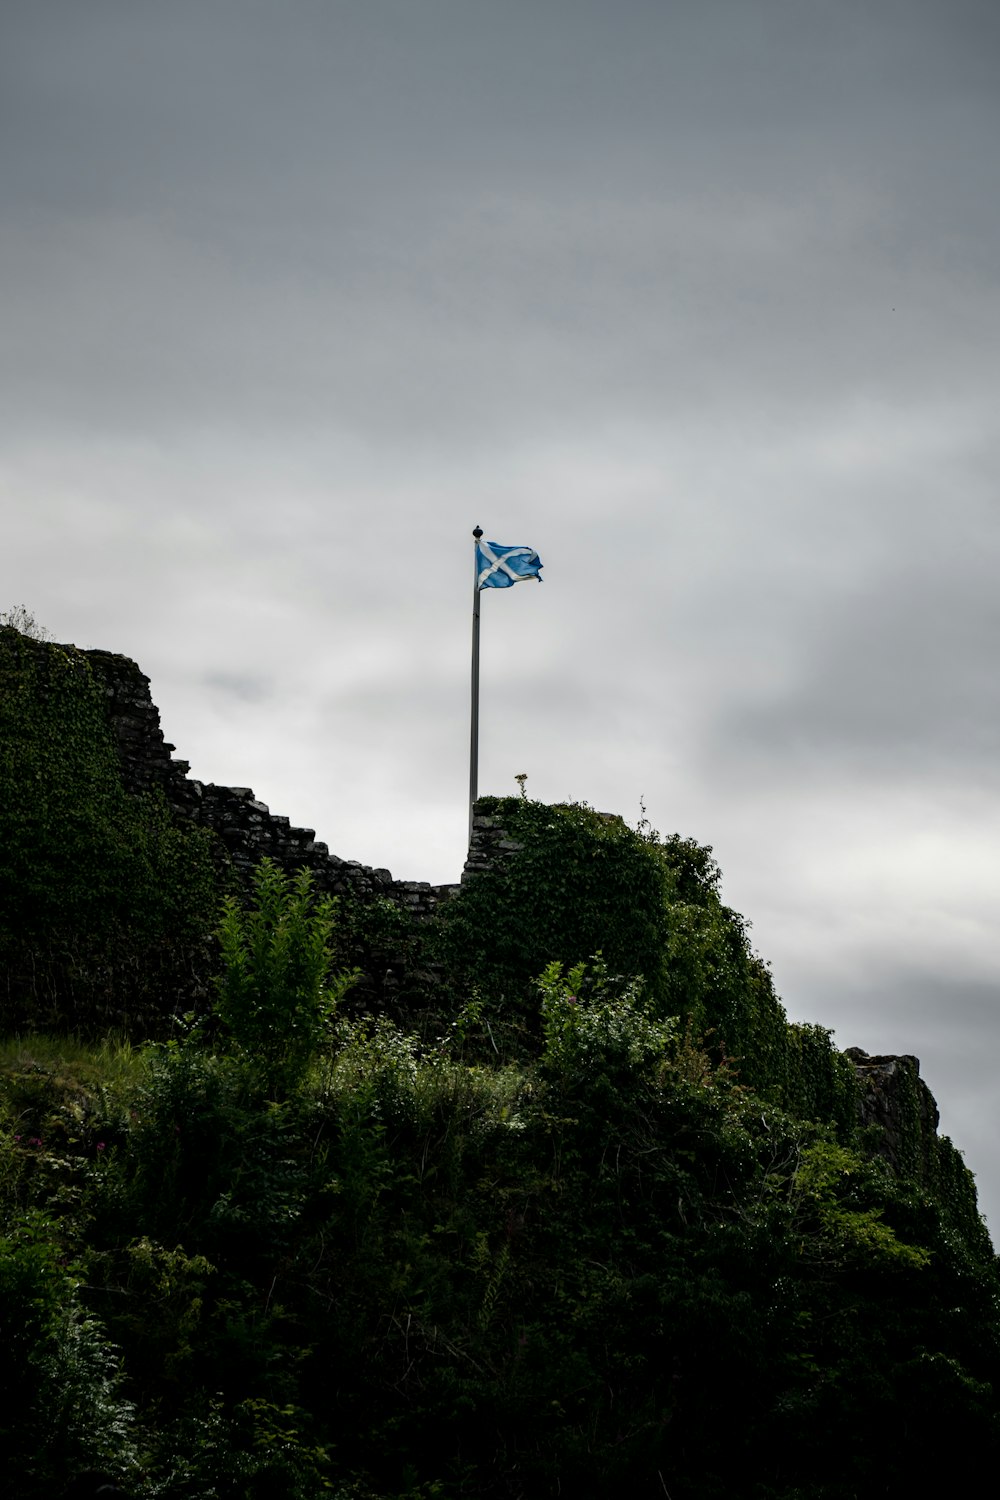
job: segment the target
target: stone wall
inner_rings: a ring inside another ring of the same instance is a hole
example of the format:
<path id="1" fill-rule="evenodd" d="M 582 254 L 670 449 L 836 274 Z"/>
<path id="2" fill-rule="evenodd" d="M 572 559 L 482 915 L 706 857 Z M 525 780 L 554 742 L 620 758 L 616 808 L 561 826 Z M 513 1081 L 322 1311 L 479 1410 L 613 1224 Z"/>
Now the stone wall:
<path id="1" fill-rule="evenodd" d="M 524 846 L 509 837 L 495 816 L 484 811 L 481 803 L 476 803 L 473 812 L 469 849 L 461 880 L 463 885 L 478 874 L 488 870 L 502 860 L 518 852 Z"/>
<path id="2" fill-rule="evenodd" d="M 389 872 L 333 855 L 312 829 L 293 827 L 288 818 L 276 815 L 247 788 L 219 786 L 190 778 L 188 761 L 173 758 L 175 747 L 164 739 L 149 680 L 130 658 L 99 650 L 81 652 L 106 695 L 108 714 L 121 759 L 124 783 L 129 790 L 140 793 L 159 788 L 176 814 L 217 833 L 235 868 L 248 874 L 264 855 L 288 871 L 308 867 L 319 891 L 366 900 L 385 896 L 419 920 L 431 914 L 458 886 L 394 880 Z M 917 1149 L 923 1156 L 936 1133 L 939 1115 L 932 1094 L 919 1076 L 919 1060 L 909 1055 L 871 1057 L 856 1047 L 847 1049 L 860 1083 L 862 1124 L 880 1127 L 886 1159 L 896 1168 Z M 497 818 L 477 804 L 473 817 L 469 851 L 462 876 L 463 885 L 498 862 L 514 857 L 523 846 L 509 836 Z M 52 649 L 38 642 L 38 650 Z"/>
<path id="3" fill-rule="evenodd" d="M 126 787 L 135 793 L 161 789 L 170 807 L 180 816 L 217 833 L 236 869 L 248 873 L 265 855 L 287 871 L 308 867 L 318 891 L 366 900 L 386 896 L 418 919 L 429 915 L 456 887 L 394 880 L 390 872 L 333 855 L 312 829 L 293 827 L 287 817 L 276 815 L 247 788 L 219 786 L 190 778 L 188 761 L 173 758 L 174 745 L 164 740 L 159 713 L 151 697 L 149 680 L 129 658 L 100 650 L 82 652 L 106 695 L 109 719 L 117 742 Z"/>
<path id="4" fill-rule="evenodd" d="M 495 814 L 486 811 L 481 800 L 474 805 L 468 854 L 461 879 L 463 885 L 480 873 L 513 856 L 525 846 L 511 838 Z M 619 815 L 592 811 L 592 816 L 609 823 L 621 823 Z"/>

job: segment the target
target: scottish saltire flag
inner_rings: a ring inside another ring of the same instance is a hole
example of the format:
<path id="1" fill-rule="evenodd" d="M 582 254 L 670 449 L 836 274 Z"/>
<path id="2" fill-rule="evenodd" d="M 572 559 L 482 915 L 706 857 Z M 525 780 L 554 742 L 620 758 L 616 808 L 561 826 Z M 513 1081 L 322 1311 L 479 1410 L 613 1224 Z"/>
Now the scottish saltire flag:
<path id="1" fill-rule="evenodd" d="M 507 588 L 520 581 L 531 578 L 541 581 L 542 564 L 535 550 L 525 546 L 510 546 L 479 540 L 476 549 L 478 589 L 491 588 Z"/>

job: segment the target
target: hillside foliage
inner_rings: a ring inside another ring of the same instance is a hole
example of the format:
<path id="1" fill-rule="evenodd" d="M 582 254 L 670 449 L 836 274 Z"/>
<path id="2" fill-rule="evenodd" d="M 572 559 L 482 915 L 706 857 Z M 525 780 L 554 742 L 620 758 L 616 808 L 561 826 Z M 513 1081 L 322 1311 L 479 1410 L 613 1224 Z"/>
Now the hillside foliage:
<path id="1" fill-rule="evenodd" d="M 126 795 L 93 685 L 71 652 L 48 647 L 44 680 L 17 670 L 17 642 L 7 640 L 3 778 L 0 934 L 10 1002 L 0 1064 L 0 1436 L 10 1493 L 24 1500 L 61 1496 L 85 1469 L 119 1482 L 135 1500 L 537 1500 L 562 1496 L 686 1500 L 879 1500 L 972 1488 L 1000 1459 L 1000 1328 L 996 1263 L 960 1153 L 928 1127 L 916 1072 L 899 1071 L 900 1139 L 861 1124 L 862 1085 L 824 1027 L 790 1025 L 742 919 L 723 904 L 711 850 L 581 808 L 496 798 L 484 805 L 512 848 L 418 932 L 380 905 L 339 904 L 264 862 L 248 890 L 226 884 L 206 837 L 174 823 L 163 805 Z M 176 952 L 211 968 L 198 1007 L 176 980 Z M 370 974 L 391 960 L 400 971 L 392 1005 L 381 1004 Z"/>

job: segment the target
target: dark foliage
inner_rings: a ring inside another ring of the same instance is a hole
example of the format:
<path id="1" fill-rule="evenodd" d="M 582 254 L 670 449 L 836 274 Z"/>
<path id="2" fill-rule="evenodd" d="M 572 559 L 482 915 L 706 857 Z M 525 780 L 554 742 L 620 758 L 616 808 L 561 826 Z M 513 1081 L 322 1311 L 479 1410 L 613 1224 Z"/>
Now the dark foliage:
<path id="1" fill-rule="evenodd" d="M 461 1500 L 540 1500 L 547 1496 L 689 1500 L 895 1500 L 972 1486 L 1000 1460 L 998 1268 L 960 1155 L 936 1134 L 915 1066 L 896 1069 L 890 1121 L 861 1126 L 870 1091 L 821 1026 L 790 1026 L 741 918 L 722 904 L 712 851 L 576 807 L 549 808 L 515 798 L 491 804 L 512 856 L 451 901 L 425 941 L 388 908 L 315 901 L 309 881 L 261 868 L 253 901 L 226 901 L 215 941 L 221 964 L 212 1012 L 157 1046 L 27 1039 L 7 1048 L 0 1069 L 0 1429 L 9 1491 L 23 1500 L 91 1493 L 105 1481 L 138 1500 Z M 11 703 L 0 767 L 11 832 L 0 861 L 1 950 L 17 1015 L 69 1025 L 113 1017 L 148 1035 L 150 1013 L 178 1008 L 169 984 L 220 919 L 211 850 L 153 800 L 125 798 L 102 714 L 79 656 L 52 646 L 21 661 L 14 632 L 0 632 Z M 387 978 L 351 988 L 357 954 Z"/>
<path id="2" fill-rule="evenodd" d="M 6 1027 L 48 1025 L 95 1033 L 113 1026 L 154 1033 L 165 1025 L 164 993 L 189 1004 L 209 963 L 208 946 L 222 888 L 211 835 L 173 818 L 160 795 L 126 793 L 102 698 L 84 655 L 73 648 L 39 644 L 8 627 L 0 627 L 0 998 Z"/>

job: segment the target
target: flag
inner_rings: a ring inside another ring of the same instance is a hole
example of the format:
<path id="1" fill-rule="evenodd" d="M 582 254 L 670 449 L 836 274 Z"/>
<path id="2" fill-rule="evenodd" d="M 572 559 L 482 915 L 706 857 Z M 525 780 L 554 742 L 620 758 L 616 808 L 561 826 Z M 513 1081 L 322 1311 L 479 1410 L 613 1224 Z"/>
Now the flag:
<path id="1" fill-rule="evenodd" d="M 480 540 L 476 548 L 477 576 L 477 588 L 507 588 L 520 581 L 531 578 L 541 581 L 541 562 L 535 550 L 525 546 L 508 546 Z"/>

